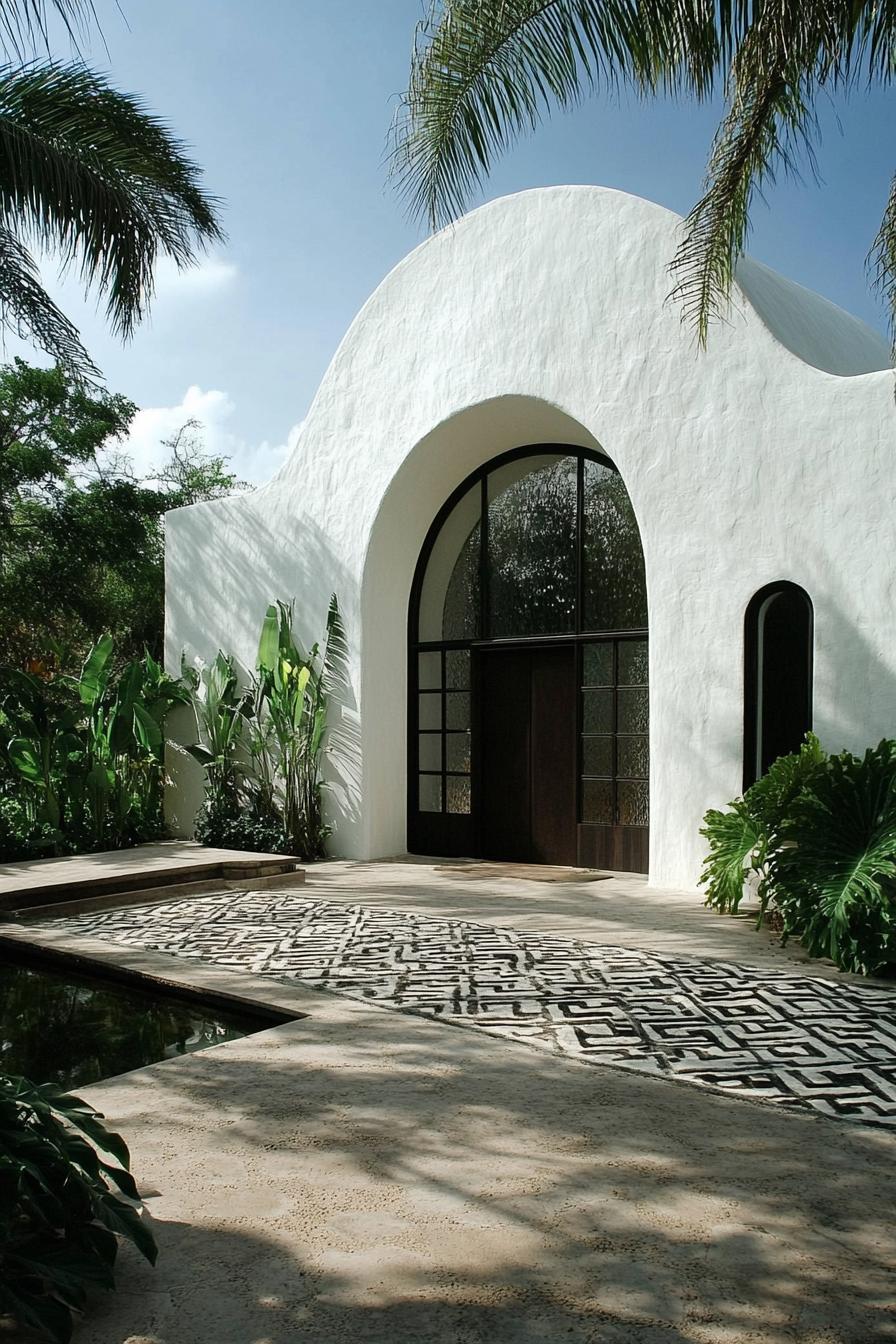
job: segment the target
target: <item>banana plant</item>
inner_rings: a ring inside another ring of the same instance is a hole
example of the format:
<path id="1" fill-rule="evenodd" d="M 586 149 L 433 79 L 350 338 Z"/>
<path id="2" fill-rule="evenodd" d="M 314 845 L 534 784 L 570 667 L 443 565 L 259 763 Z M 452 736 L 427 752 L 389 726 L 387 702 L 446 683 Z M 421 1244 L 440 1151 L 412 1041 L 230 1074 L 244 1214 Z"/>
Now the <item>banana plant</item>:
<path id="1" fill-rule="evenodd" d="M 11 669 L 0 670 L 0 788 L 4 777 L 16 786 L 16 796 L 24 802 L 29 825 L 47 835 L 53 849 L 59 852 L 88 848 L 117 847 L 155 836 L 160 828 L 163 780 L 164 717 L 173 704 L 188 699 L 187 687 L 169 677 L 149 655 L 126 666 L 117 677 L 114 672 L 114 650 L 112 638 L 104 635 L 91 649 L 78 676 L 49 677 Z"/>
<path id="2" fill-rule="evenodd" d="M 239 789 L 242 772 L 241 752 L 246 724 L 252 713 L 252 692 L 240 689 L 233 659 L 219 651 L 212 663 L 203 669 L 184 668 L 184 679 L 189 686 L 199 742 L 186 747 L 187 752 L 203 767 L 206 777 L 206 811 L 215 816 L 231 815 L 239 808 Z"/>
<path id="3" fill-rule="evenodd" d="M 275 772 L 281 783 L 284 827 L 291 849 L 307 858 L 320 857 L 328 831 L 322 820 L 320 763 L 326 733 L 330 689 L 338 664 L 344 655 L 345 637 L 335 594 L 329 604 L 323 653 L 316 642 L 306 655 L 293 634 L 294 606 L 281 602 L 269 605 L 262 626 L 257 662 L 260 703 L 271 724 L 277 751 Z"/>
<path id="4" fill-rule="evenodd" d="M 80 754 L 81 741 L 77 732 L 78 716 L 75 708 L 52 698 L 45 683 L 36 675 L 15 669 L 7 669 L 0 680 L 0 756 L 10 773 L 24 785 L 23 795 L 32 824 L 49 828 L 50 833 L 58 842 L 64 822 L 71 781 L 71 767 Z"/>

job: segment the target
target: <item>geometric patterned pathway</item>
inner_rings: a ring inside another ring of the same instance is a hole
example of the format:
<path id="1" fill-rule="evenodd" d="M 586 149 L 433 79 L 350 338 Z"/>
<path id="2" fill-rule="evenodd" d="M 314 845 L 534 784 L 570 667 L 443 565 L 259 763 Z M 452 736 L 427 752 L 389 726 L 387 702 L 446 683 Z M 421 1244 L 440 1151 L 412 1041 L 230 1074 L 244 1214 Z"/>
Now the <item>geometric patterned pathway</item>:
<path id="1" fill-rule="evenodd" d="M 317 900 L 291 893 L 228 893 L 46 921 L 53 927 L 239 969 L 379 1002 L 383 1006 L 521 1041 L 583 1061 L 663 1075 L 733 1095 L 856 1122 L 896 1127 L 896 989 L 815 978 L 805 974 L 649 952 L 473 923 Z"/>

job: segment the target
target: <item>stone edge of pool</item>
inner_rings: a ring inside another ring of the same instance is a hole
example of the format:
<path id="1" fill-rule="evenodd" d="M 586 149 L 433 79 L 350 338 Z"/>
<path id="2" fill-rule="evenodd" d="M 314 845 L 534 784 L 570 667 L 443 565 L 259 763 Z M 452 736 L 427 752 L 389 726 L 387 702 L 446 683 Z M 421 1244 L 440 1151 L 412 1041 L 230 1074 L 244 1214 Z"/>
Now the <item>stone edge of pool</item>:
<path id="1" fill-rule="evenodd" d="M 259 1031 L 274 1029 L 309 1017 L 315 992 L 212 963 L 175 958 L 167 954 L 127 947 L 93 937 L 30 926 L 3 924 L 0 928 L 0 955 L 21 949 L 27 955 L 45 960 L 48 965 L 104 978 L 120 985 L 132 984 L 137 988 L 178 996 L 227 1011 L 244 1011 L 270 1021 L 268 1026 L 260 1025 Z"/>

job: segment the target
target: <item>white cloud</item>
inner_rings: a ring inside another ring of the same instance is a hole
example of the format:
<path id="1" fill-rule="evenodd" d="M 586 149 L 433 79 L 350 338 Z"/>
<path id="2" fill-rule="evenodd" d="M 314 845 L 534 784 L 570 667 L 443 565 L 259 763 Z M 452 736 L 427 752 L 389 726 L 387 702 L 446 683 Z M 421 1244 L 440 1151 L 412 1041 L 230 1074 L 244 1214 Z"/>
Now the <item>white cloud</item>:
<path id="1" fill-rule="evenodd" d="M 132 458 L 136 475 L 150 478 L 154 467 L 161 465 L 171 453 L 161 441 L 172 438 L 189 419 L 200 423 L 204 451 L 228 458 L 235 475 L 253 484 L 263 484 L 279 469 L 297 440 L 302 423 L 292 426 L 284 443 L 271 443 L 266 440 L 253 444 L 235 434 L 228 423 L 236 408 L 227 393 L 216 389 L 204 390 L 193 384 L 186 391 L 180 402 L 173 406 L 144 408 L 137 412 L 127 437 L 120 445 Z"/>
<path id="2" fill-rule="evenodd" d="M 220 292 L 231 286 L 239 274 L 238 267 L 220 257 L 212 255 L 202 258 L 195 266 L 179 269 L 171 258 L 164 256 L 157 263 L 155 275 L 156 297 L 160 300 L 209 296 Z"/>

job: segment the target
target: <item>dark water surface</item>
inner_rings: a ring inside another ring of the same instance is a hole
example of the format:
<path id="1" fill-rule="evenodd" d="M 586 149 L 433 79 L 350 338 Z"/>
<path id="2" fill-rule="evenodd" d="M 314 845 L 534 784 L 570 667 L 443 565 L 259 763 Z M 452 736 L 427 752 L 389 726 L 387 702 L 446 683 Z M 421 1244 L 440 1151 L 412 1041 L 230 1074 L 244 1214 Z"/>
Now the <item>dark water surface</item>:
<path id="1" fill-rule="evenodd" d="M 6 953 L 0 955 L 0 1071 L 40 1083 L 55 1082 L 67 1087 L 82 1086 L 159 1061 L 236 1039 L 276 1024 L 259 1016 L 238 1014 L 177 997 L 160 990 L 158 994 L 133 985 L 98 979 L 52 965 L 15 961 Z"/>

